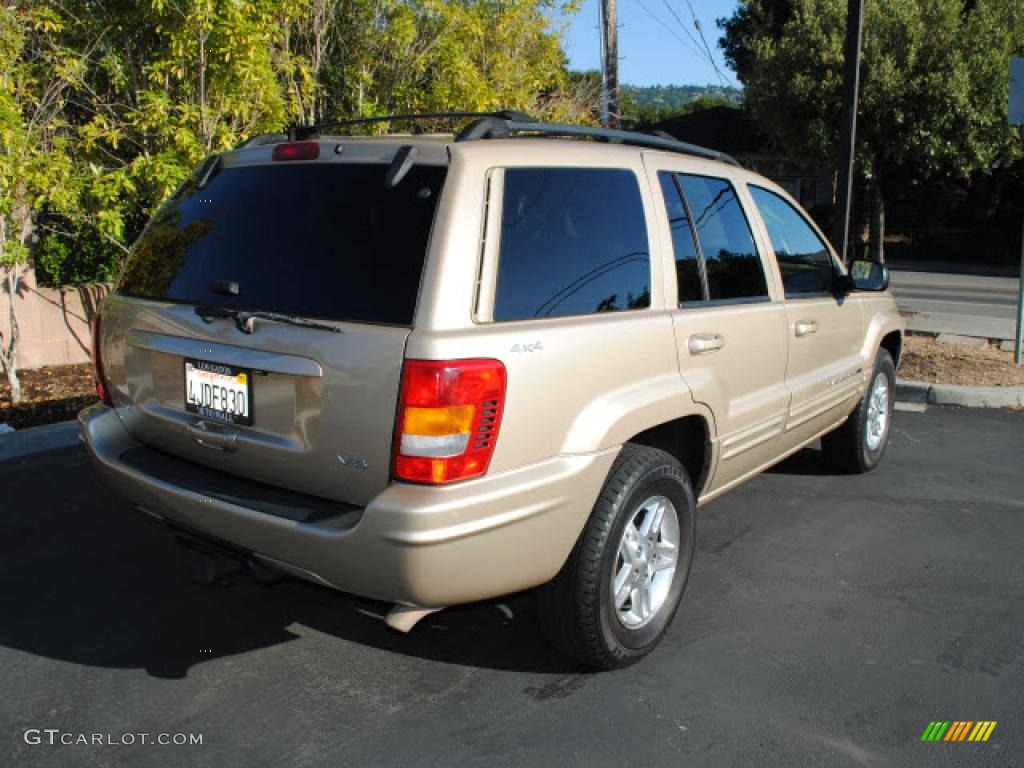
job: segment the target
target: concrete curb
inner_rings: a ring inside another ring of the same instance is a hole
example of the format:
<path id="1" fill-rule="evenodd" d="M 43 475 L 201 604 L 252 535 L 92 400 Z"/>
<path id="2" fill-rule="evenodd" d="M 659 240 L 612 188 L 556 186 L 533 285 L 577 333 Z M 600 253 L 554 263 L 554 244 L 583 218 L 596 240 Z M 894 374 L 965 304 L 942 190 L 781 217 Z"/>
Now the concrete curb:
<path id="1" fill-rule="evenodd" d="M 0 435 L 0 463 L 18 458 L 55 449 L 68 447 L 78 444 L 79 427 L 75 419 L 49 425 L 30 428 Z"/>
<path id="2" fill-rule="evenodd" d="M 939 405 L 953 405 L 976 408 L 991 408 L 1024 407 L 1024 387 L 992 387 L 951 385 L 912 381 L 898 380 L 896 387 L 896 399 L 901 402 L 924 403 Z"/>

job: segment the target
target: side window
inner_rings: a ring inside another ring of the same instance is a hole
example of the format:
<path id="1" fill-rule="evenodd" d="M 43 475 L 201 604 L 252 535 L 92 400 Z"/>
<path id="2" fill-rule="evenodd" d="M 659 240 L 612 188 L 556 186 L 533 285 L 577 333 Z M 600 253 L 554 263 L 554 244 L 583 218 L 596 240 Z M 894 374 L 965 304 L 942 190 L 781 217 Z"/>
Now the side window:
<path id="1" fill-rule="evenodd" d="M 834 274 L 834 266 L 828 248 L 797 210 L 786 200 L 773 192 L 754 186 L 749 186 L 750 192 L 767 229 L 780 270 L 787 299 L 808 294 L 818 294 L 831 291 Z"/>
<path id="2" fill-rule="evenodd" d="M 710 300 L 746 299 L 768 297 L 767 284 L 762 264 L 755 246 L 750 228 L 731 184 L 725 179 L 679 174 L 678 179 L 690 211 L 705 266 Z"/>
<path id="3" fill-rule="evenodd" d="M 696 242 L 688 213 L 675 179 L 675 175 L 669 172 L 662 171 L 658 174 L 669 218 L 675 259 L 679 301 L 683 303 L 700 302 L 703 298 Z"/>
<path id="4" fill-rule="evenodd" d="M 493 320 L 500 321 L 585 314 L 644 308 L 650 305 L 650 260 L 644 212 L 637 177 L 632 171 L 613 169 L 537 168 L 509 168 L 505 170 L 501 232 Z"/>

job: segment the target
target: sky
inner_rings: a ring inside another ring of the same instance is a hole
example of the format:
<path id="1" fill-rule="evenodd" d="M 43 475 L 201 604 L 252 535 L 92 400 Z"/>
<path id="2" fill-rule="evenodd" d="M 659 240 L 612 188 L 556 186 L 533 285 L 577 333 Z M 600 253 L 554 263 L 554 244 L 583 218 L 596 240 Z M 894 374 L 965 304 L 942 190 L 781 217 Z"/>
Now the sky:
<path id="1" fill-rule="evenodd" d="M 737 4 L 734 0 L 618 0 L 620 82 L 631 85 L 695 85 L 720 84 L 719 75 L 700 46 L 700 39 L 694 27 L 691 7 L 703 30 L 704 36 L 721 73 L 729 86 L 738 85 L 734 74 L 725 64 L 717 44 L 720 33 L 715 19 L 730 16 Z M 570 18 L 563 42 L 572 69 L 600 69 L 600 39 L 598 29 L 598 0 L 585 0 L 581 12 Z M 686 32 L 693 34 L 692 41 Z"/>

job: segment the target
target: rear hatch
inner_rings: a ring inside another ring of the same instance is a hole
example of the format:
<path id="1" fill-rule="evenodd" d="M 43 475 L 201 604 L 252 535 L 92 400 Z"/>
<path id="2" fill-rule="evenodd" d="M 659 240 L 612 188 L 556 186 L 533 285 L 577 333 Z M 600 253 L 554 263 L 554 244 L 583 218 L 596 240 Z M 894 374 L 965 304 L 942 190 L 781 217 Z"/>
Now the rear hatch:
<path id="1" fill-rule="evenodd" d="M 394 146 L 374 161 L 342 162 L 328 143 L 321 159 L 274 163 L 270 147 L 245 150 L 201 168 L 158 213 L 138 241 L 116 291 L 105 304 L 101 322 L 104 368 L 123 422 L 136 438 L 160 450 L 239 476 L 351 504 L 364 505 L 389 483 L 392 436 L 405 344 L 410 331 L 436 205 L 447 172 L 443 165 L 417 165 L 393 188 L 384 184 Z"/>

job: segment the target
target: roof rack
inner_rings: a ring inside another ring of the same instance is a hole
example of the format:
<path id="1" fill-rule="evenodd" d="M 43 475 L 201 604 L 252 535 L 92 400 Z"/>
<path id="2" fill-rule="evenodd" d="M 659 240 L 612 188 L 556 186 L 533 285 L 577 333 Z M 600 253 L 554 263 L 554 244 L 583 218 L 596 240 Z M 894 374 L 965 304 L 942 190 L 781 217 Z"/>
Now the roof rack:
<path id="1" fill-rule="evenodd" d="M 288 140 L 303 140 L 317 137 L 326 129 L 402 121 L 413 122 L 423 120 L 479 118 L 488 118 L 515 121 L 533 121 L 532 117 L 525 113 L 512 110 L 501 110 L 492 112 L 480 112 L 460 111 L 400 114 L 384 116 L 358 118 L 328 122 L 312 125 L 294 125 L 288 128 Z"/>
<path id="2" fill-rule="evenodd" d="M 531 120 L 510 119 L 502 116 L 487 116 L 472 122 L 456 136 L 456 141 L 469 141 L 493 138 L 509 138 L 518 135 L 563 136 L 592 138 L 620 144 L 658 149 L 715 160 L 739 166 L 739 162 L 730 155 L 693 144 L 679 141 L 660 131 L 655 135 L 630 131 L 566 124 L 548 123 Z"/>
<path id="3" fill-rule="evenodd" d="M 542 122 L 525 113 L 513 110 L 501 110 L 492 112 L 477 112 L 461 111 L 401 114 L 334 121 L 313 125 L 291 125 L 284 134 L 265 134 L 253 137 L 240 144 L 238 148 L 282 141 L 294 141 L 318 138 L 324 130 L 390 122 L 476 118 L 460 131 L 455 138 L 457 142 L 531 135 L 589 138 L 619 144 L 664 150 L 723 162 L 738 166 L 739 162 L 730 155 L 700 146 L 676 140 L 662 130 L 653 134 L 577 125 Z"/>

